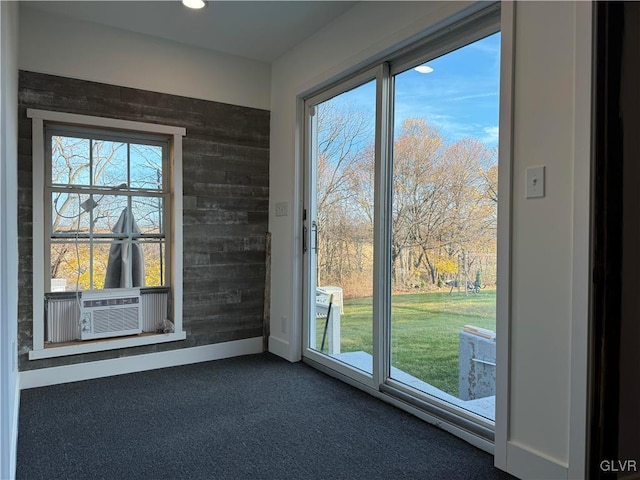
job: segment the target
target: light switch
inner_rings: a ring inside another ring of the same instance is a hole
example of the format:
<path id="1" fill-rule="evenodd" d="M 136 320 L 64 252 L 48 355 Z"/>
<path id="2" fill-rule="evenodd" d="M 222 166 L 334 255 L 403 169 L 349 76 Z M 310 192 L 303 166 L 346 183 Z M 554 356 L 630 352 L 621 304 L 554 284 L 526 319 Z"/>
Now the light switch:
<path id="1" fill-rule="evenodd" d="M 544 197 L 545 193 L 545 166 L 540 166 L 536 167 L 530 167 L 526 169 L 526 198 L 537 198 Z"/>

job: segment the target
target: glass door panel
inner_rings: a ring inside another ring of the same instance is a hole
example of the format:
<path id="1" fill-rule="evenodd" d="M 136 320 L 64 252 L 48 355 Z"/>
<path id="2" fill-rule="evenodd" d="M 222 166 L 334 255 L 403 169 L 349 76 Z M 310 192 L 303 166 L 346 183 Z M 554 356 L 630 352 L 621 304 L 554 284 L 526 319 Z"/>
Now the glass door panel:
<path id="1" fill-rule="evenodd" d="M 308 309 L 308 346 L 310 350 L 320 353 L 370 375 L 373 369 L 373 230 L 376 99 L 376 83 L 375 79 L 309 107 L 310 125 L 309 193 L 305 224 L 308 237 L 309 275 L 311 289 L 315 294 L 315 304 Z"/>
<path id="2" fill-rule="evenodd" d="M 394 76 L 394 101 L 391 236 L 391 365 L 390 378 L 409 387 L 492 420 L 495 415 L 495 369 L 497 186 L 500 33 L 496 33 Z"/>

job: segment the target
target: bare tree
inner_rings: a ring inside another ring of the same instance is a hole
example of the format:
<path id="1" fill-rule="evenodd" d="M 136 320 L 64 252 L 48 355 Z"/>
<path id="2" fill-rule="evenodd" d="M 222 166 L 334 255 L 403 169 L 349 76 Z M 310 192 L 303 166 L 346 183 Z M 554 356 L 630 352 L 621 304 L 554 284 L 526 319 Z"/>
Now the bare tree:
<path id="1" fill-rule="evenodd" d="M 491 152 L 480 141 L 473 139 L 464 139 L 449 145 L 445 145 L 439 132 L 423 119 L 408 119 L 403 124 L 394 144 L 393 169 L 392 266 L 395 284 L 407 283 L 412 277 L 411 272 L 426 269 L 432 283 L 436 283 L 438 275 L 438 256 L 445 252 L 448 257 L 453 258 L 470 249 L 478 240 L 496 232 L 488 232 L 493 222 L 495 206 L 488 203 L 483 180 L 486 174 L 484 165 L 491 165 Z"/>
<path id="2" fill-rule="evenodd" d="M 51 198 L 52 216 L 51 230 L 53 234 L 65 234 L 70 240 L 65 243 L 51 243 L 51 277 L 84 275 L 88 262 L 92 261 L 97 269 L 106 262 L 103 245 L 94 247 L 92 255 L 85 255 L 81 244 L 86 241 L 81 238 L 91 231 L 95 233 L 111 233 L 123 209 L 128 207 L 128 201 L 125 195 L 118 195 L 118 189 L 128 187 L 161 190 L 162 182 L 162 146 L 150 145 L 58 135 L 52 135 L 51 140 L 51 184 L 56 188 Z M 143 233 L 160 233 L 163 205 L 160 197 L 139 196 L 132 198 L 131 205 L 135 218 Z M 81 190 L 87 187 L 104 189 L 104 194 L 89 194 Z M 78 187 L 74 193 L 65 186 Z M 162 262 L 162 245 L 161 244 L 159 257 Z M 76 238 L 68 237 L 75 234 Z"/>
<path id="3" fill-rule="evenodd" d="M 395 288 L 407 286 L 424 277 L 434 285 L 444 275 L 450 275 L 460 268 L 460 258 L 464 258 L 465 272 L 480 265 L 489 253 L 495 252 L 495 239 L 497 184 L 496 152 L 477 140 L 469 138 L 452 143 L 445 142 L 439 130 L 424 119 L 411 118 L 404 121 L 394 139 L 393 154 L 391 229 L 391 252 L 392 272 Z M 354 284 L 364 270 L 372 266 L 374 215 L 375 159 L 370 116 L 347 105 L 328 103 L 318 110 L 317 202 L 320 239 L 318 258 L 318 274 L 323 282 Z"/>
<path id="4" fill-rule="evenodd" d="M 371 141 L 373 133 L 373 119 L 368 112 L 351 104 L 337 101 L 327 101 L 317 107 L 317 142 L 316 177 L 317 199 L 317 223 L 319 235 L 318 266 L 319 282 L 343 284 L 346 278 L 354 272 L 363 270 L 366 256 L 363 244 L 369 242 L 367 235 L 370 230 L 368 223 L 372 220 L 365 217 L 357 200 L 362 192 L 358 179 L 362 166 L 361 155 Z"/>

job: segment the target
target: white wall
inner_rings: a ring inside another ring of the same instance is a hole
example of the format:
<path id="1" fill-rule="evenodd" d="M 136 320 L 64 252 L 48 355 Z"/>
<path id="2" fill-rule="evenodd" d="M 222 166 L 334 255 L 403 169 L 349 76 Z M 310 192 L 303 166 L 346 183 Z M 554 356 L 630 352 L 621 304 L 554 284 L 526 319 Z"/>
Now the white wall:
<path id="1" fill-rule="evenodd" d="M 297 284 L 301 263 L 301 199 L 300 174 L 301 164 L 297 158 L 296 135 L 297 97 L 336 77 L 383 56 L 399 46 L 409 44 L 413 38 L 470 5 L 466 2 L 362 2 L 350 10 L 275 62 L 272 67 L 270 197 L 270 229 L 272 237 L 271 326 L 270 350 L 294 362 L 301 358 L 301 287 Z M 274 203 L 288 201 L 292 207 L 288 217 L 274 217 Z"/>
<path id="2" fill-rule="evenodd" d="M 27 2 L 21 2 L 19 56 L 19 68 L 25 70 L 184 96 L 255 108 L 270 109 L 270 68 L 269 64 L 234 56 L 196 48 L 157 38 L 125 31 L 55 15 L 30 8 Z"/>
<path id="3" fill-rule="evenodd" d="M 581 477 L 584 473 L 579 464 L 579 450 L 584 451 L 584 440 L 586 385 L 586 342 L 588 293 L 589 183 L 590 102 L 591 6 L 580 2 L 518 2 L 516 9 L 514 115 L 513 187 L 510 350 L 509 423 L 507 462 L 518 475 L 540 478 Z M 546 196 L 541 199 L 525 199 L 525 168 L 546 164 Z M 544 460 L 534 467 L 526 461 L 531 456 Z M 583 415 L 580 424 L 574 420 L 579 411 Z"/>
<path id="4" fill-rule="evenodd" d="M 17 312 L 18 292 L 17 287 L 18 269 L 17 216 L 17 60 L 18 38 L 18 8 L 16 2 L 0 2 L 0 478 L 7 479 L 14 478 L 17 440 L 17 420 L 19 404 L 19 390 L 17 364 Z"/>
<path id="5" fill-rule="evenodd" d="M 525 478 L 579 478 L 584 470 L 585 444 L 587 281 L 588 249 L 589 151 L 590 76 L 590 6 L 579 3 L 521 2 L 517 4 L 515 31 L 513 192 L 512 272 L 509 348 L 511 356 L 507 409 L 501 416 L 506 435 L 497 440 L 496 451 L 502 452 L 497 464 Z M 300 176 L 301 165 L 296 144 L 296 97 L 340 74 L 377 57 L 468 5 L 464 3 L 392 2 L 360 4 L 274 63 L 272 70 L 271 165 L 270 229 L 272 233 L 271 351 L 294 362 L 301 357 L 300 212 L 301 197 Z M 524 201 L 524 171 L 531 165 L 547 165 L 546 198 Z M 290 217 L 274 217 L 275 202 L 291 202 Z"/>

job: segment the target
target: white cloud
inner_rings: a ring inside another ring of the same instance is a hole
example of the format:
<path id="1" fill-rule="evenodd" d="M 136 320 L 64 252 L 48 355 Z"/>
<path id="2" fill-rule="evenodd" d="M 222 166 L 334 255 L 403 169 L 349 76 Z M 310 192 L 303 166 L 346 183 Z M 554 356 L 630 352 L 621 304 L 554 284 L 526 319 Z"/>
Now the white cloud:
<path id="1" fill-rule="evenodd" d="M 499 134 L 499 126 L 492 126 L 483 128 L 485 135 L 481 140 L 485 143 L 494 144 L 498 144 Z"/>
<path id="2" fill-rule="evenodd" d="M 459 101 L 473 99 L 478 98 L 482 98 L 498 96 L 498 92 L 491 92 L 487 93 L 473 94 L 450 98 L 449 101 Z"/>

